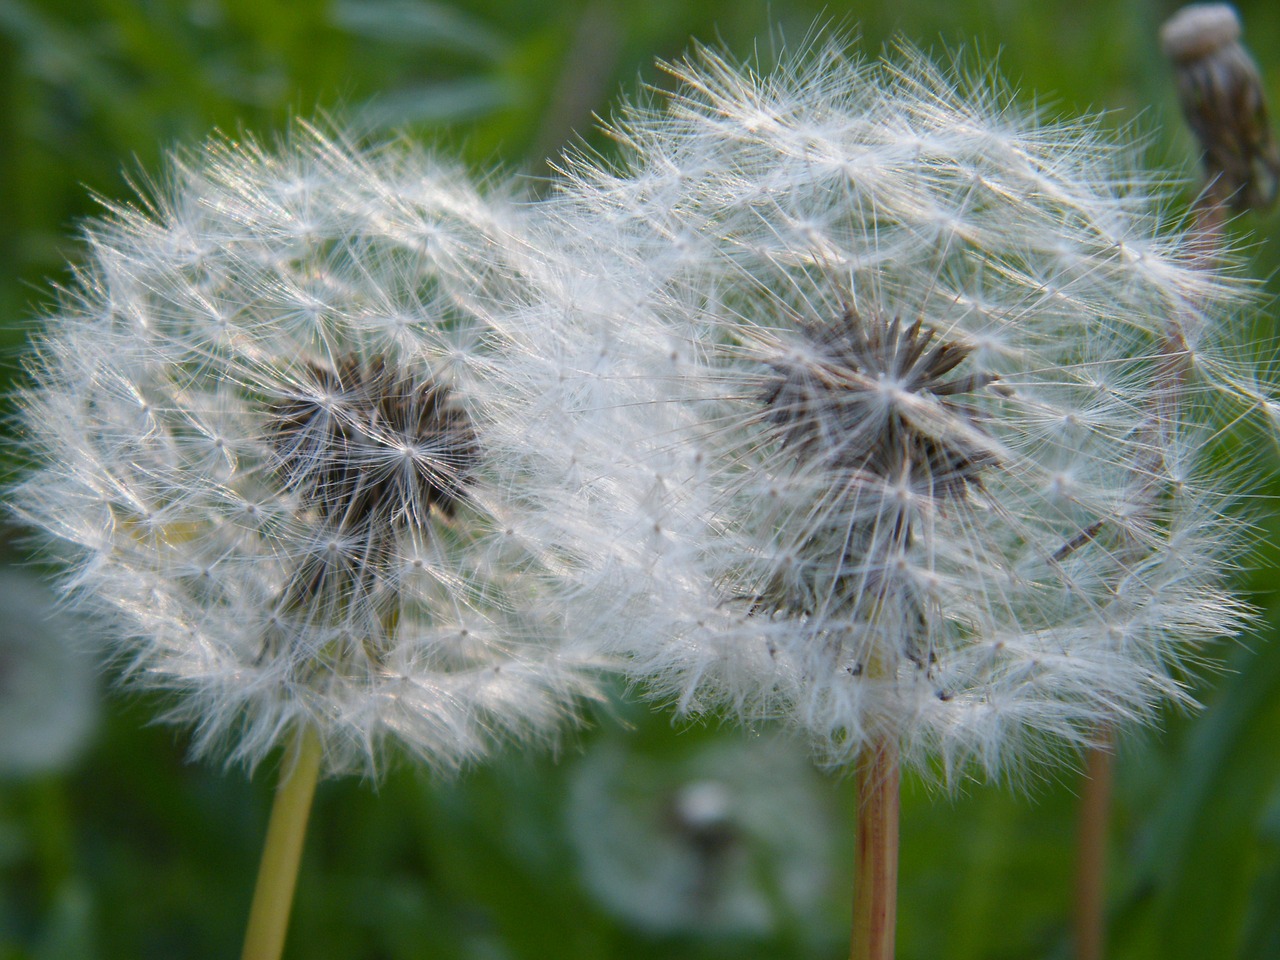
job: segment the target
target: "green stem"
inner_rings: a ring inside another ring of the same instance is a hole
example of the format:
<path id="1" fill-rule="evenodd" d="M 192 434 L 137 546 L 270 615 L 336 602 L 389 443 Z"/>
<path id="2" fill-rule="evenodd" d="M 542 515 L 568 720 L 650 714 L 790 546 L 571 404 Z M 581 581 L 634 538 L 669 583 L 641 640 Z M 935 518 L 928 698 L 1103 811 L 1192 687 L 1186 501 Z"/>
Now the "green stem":
<path id="1" fill-rule="evenodd" d="M 899 834 L 899 801 L 900 777 L 898 747 L 888 737 L 872 741 L 859 755 L 856 774 L 858 809 L 857 813 L 856 862 L 854 882 L 851 960 L 893 960 L 895 938 Z"/>
<path id="2" fill-rule="evenodd" d="M 310 810 L 321 764 L 322 750 L 318 736 L 312 727 L 303 727 L 294 741 L 291 757 L 286 759 L 273 805 L 247 928 L 242 960 L 279 960 L 282 954 Z"/>

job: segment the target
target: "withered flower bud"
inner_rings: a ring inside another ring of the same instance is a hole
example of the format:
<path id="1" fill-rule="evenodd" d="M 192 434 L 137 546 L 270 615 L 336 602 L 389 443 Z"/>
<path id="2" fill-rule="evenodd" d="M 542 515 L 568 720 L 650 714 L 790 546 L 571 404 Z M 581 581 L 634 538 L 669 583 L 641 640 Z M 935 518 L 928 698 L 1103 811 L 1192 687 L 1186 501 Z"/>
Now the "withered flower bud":
<path id="1" fill-rule="evenodd" d="M 1241 26 L 1235 11 L 1227 4 L 1192 4 L 1177 12 L 1161 29 L 1162 49 L 1175 65 L 1177 87 L 1182 109 L 1201 146 L 1203 162 L 1211 193 L 1238 211 L 1268 209 L 1275 203 L 1280 177 L 1280 155 L 1270 129 L 1264 92 L 1258 69 L 1240 41 Z"/>

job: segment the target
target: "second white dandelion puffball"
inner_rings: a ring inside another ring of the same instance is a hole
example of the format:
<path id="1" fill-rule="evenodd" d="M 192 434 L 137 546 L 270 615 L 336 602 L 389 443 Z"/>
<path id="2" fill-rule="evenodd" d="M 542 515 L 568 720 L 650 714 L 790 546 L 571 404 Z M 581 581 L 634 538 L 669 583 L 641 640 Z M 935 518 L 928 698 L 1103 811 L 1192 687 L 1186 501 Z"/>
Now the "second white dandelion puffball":
<path id="1" fill-rule="evenodd" d="M 1236 631 L 1242 611 L 1224 586 L 1225 559 L 1234 535 L 1203 440 L 1224 401 L 1260 408 L 1252 371 L 1220 348 L 1221 326 L 1242 296 L 1163 216 L 1159 184 L 1137 173 L 1137 158 L 1090 122 L 1041 123 L 1001 91 L 938 68 L 910 50 L 876 64 L 863 62 L 837 42 L 817 43 L 762 74 L 704 50 L 670 68 L 679 83 L 667 102 L 626 108 L 612 129 L 625 154 L 615 169 L 588 157 L 571 160 L 558 207 L 566 235 L 584 237 L 577 259 L 594 279 L 568 310 L 577 340 L 596 338 L 605 357 L 582 373 L 617 390 L 608 436 L 578 453 L 597 520 L 579 534 L 608 557 L 583 573 L 616 615 L 606 631 L 649 690 L 687 714 L 720 710 L 747 722 L 779 718 L 806 732 L 824 758 L 844 763 L 874 741 L 893 740 L 916 767 L 1012 773 L 1027 756 L 1090 743 L 1100 728 L 1146 716 L 1161 699 L 1184 697 L 1179 670 L 1207 640 Z"/>

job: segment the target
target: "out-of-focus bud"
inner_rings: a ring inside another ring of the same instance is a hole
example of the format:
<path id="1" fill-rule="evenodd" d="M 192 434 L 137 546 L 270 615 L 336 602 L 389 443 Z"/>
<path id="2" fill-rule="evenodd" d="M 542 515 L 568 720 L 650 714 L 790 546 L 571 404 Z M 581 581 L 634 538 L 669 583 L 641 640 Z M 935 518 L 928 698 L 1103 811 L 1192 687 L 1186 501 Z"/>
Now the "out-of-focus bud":
<path id="1" fill-rule="evenodd" d="M 1240 41 L 1241 27 L 1235 10 L 1227 4 L 1192 4 L 1178 11 L 1161 29 L 1162 49 L 1175 65 L 1177 86 L 1183 112 L 1200 143 L 1210 192 L 1238 211 L 1267 209 L 1275 203 L 1280 176 L 1280 157 L 1269 124 L 1265 97 L 1258 69 Z"/>

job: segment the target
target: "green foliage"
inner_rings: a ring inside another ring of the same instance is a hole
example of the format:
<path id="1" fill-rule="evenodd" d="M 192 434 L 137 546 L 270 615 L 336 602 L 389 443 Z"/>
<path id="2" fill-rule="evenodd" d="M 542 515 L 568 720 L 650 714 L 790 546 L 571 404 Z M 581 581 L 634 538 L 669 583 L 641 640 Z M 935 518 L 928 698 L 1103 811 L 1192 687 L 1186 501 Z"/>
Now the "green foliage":
<path id="1" fill-rule="evenodd" d="M 1190 151 L 1153 29 L 1174 7 L 1149 0 L 1090 5 L 1058 0 L 1026 5 L 922 0 L 848 8 L 815 2 L 506 0 L 0 0 L 0 337 L 13 358 L 29 332 L 25 319 L 77 255 L 72 225 L 95 209 L 91 194 L 129 198 L 128 180 L 158 169 L 162 151 L 217 129 L 268 134 L 294 117 L 323 112 L 372 132 L 403 130 L 461 152 L 478 167 L 497 163 L 536 175 L 575 132 L 608 149 L 590 127 L 621 85 L 664 82 L 653 59 L 678 56 L 691 36 L 722 40 L 736 51 L 767 50 L 773 25 L 795 43 L 820 16 L 841 24 L 858 17 L 869 49 L 898 31 L 923 45 L 975 41 L 980 52 L 999 51 L 1004 72 L 1066 110 L 1103 107 L 1153 133 L 1154 154 L 1191 170 Z M 675 762 L 699 744 L 744 738 L 736 730 L 673 730 L 662 716 L 632 705 L 611 707 L 555 761 L 519 757 L 444 784 L 402 768 L 380 785 L 328 781 L 319 790 L 287 954 L 293 957 L 601 960 L 837 957 L 842 951 L 848 883 L 840 874 L 802 932 L 780 922 L 765 933 L 654 931 L 608 907 L 586 881 L 567 806 L 573 780 L 593 751 L 611 743 Z M 180 736 L 148 724 L 157 704 L 112 698 L 107 724 L 75 770 L 33 781 L 0 781 L 0 960 L 196 959 L 236 955 L 273 787 L 272 769 L 253 777 L 187 764 Z M 1258 958 L 1280 956 L 1280 647 L 1274 548 L 1266 548 L 1248 585 L 1267 625 L 1200 687 L 1203 713 L 1169 717 L 1167 731 L 1121 742 L 1111 852 L 1111 955 L 1119 960 Z M 1024 794 L 976 783 L 956 799 L 908 783 L 904 801 L 900 936 L 902 958 L 1067 957 L 1078 775 L 1065 767 Z M 1239 4 L 1249 41 L 1280 104 L 1280 6 L 1256 0 Z M 846 779 L 816 787 L 837 816 L 829 841 L 843 865 L 851 852 L 852 788 Z M 1235 228 L 1256 241 L 1256 274 L 1269 276 L 1280 262 L 1273 219 L 1244 218 Z M 1276 536 L 1275 506 L 1265 503 L 1258 524 Z"/>

